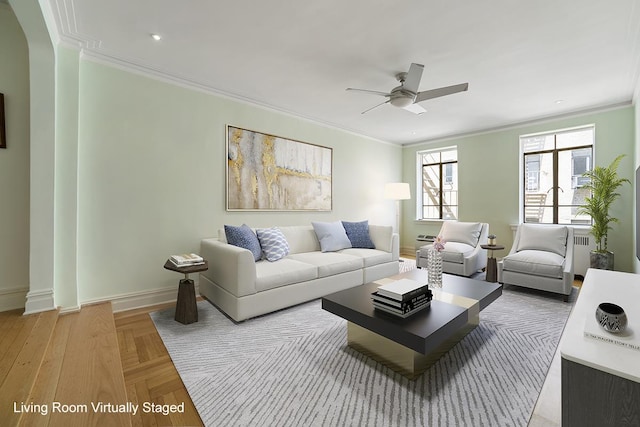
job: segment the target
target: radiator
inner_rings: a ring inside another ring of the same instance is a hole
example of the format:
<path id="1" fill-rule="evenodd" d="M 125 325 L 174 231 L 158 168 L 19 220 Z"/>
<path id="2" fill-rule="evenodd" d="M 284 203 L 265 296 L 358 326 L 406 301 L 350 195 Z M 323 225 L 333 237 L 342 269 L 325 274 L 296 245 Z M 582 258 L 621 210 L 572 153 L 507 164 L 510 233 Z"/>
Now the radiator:
<path id="1" fill-rule="evenodd" d="M 594 237 L 589 234 L 584 234 L 589 232 L 584 230 L 583 233 L 577 234 L 579 233 L 578 229 L 574 229 L 574 251 L 574 274 L 584 277 L 585 274 L 590 265 L 590 252 L 595 249 Z"/>

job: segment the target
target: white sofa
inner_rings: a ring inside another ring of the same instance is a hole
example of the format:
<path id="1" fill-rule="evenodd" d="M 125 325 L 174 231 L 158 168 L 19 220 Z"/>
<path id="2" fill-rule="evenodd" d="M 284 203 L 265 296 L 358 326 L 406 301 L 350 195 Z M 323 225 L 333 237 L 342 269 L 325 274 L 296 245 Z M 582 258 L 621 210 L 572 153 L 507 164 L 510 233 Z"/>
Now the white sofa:
<path id="1" fill-rule="evenodd" d="M 481 248 L 481 244 L 486 244 L 488 235 L 489 225 L 486 223 L 480 223 L 449 221 L 443 223 L 439 234 L 446 242 L 442 252 L 443 262 L 443 272 L 451 274 L 460 275 L 468 277 L 487 267 L 487 251 Z M 420 248 L 416 253 L 417 264 L 418 268 L 427 268 L 428 264 L 427 259 L 427 254 L 432 245 L 431 243 Z"/>
<path id="2" fill-rule="evenodd" d="M 226 243 L 225 229 L 218 230 L 218 237 L 201 240 L 201 255 L 209 262 L 209 270 L 200 274 L 199 292 L 237 322 L 321 297 L 331 293 L 397 274 L 399 270 L 399 237 L 393 231 L 391 226 L 369 225 L 369 235 L 376 249 L 349 248 L 334 252 L 322 252 L 313 226 L 279 226 L 289 245 L 289 255 L 275 262 L 265 260 L 255 261 L 251 251 Z"/>

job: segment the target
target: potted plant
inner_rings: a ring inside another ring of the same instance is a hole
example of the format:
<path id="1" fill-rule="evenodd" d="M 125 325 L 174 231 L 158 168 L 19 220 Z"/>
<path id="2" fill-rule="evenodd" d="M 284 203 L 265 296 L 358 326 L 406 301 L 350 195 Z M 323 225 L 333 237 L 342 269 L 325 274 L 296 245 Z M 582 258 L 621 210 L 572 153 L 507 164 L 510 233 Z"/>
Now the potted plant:
<path id="1" fill-rule="evenodd" d="M 585 172 L 582 176 L 589 178 L 589 183 L 583 187 L 591 191 L 591 197 L 585 197 L 586 204 L 580 207 L 578 214 L 588 214 L 592 219 L 591 234 L 595 237 L 596 249 L 590 253 L 590 266 L 593 268 L 613 270 L 614 254 L 608 251 L 607 245 L 608 241 L 608 233 L 612 228 L 613 223 L 618 222 L 617 218 L 610 216 L 609 211 L 612 204 L 620 195 L 616 190 L 625 183 L 630 183 L 629 179 L 618 177 L 617 168 L 624 155 L 620 155 L 613 160 L 608 167 L 596 166 L 590 171 Z"/>

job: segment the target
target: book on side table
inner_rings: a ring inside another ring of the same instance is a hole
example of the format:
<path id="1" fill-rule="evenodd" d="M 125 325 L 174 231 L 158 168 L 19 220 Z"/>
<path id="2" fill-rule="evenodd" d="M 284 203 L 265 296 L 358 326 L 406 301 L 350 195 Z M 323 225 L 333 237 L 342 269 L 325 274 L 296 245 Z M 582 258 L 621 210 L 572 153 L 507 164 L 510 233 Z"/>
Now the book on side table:
<path id="1" fill-rule="evenodd" d="M 177 267 L 184 267 L 189 266 L 200 265 L 204 264 L 204 259 L 200 256 L 194 253 L 186 254 L 172 255 L 169 260 Z"/>

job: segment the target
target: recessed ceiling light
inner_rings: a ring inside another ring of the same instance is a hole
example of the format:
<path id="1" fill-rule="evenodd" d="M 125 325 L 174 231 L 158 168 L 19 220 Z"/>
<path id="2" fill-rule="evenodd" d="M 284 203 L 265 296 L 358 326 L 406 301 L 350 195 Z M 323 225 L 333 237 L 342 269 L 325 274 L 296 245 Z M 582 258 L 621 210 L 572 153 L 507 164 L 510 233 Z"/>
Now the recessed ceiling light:
<path id="1" fill-rule="evenodd" d="M 555 104 L 560 104 L 564 102 L 564 100 L 560 99 L 555 101 L 554 100 Z"/>
<path id="2" fill-rule="evenodd" d="M 151 34 L 151 36 L 155 41 L 159 41 L 163 38 L 158 34 Z"/>

